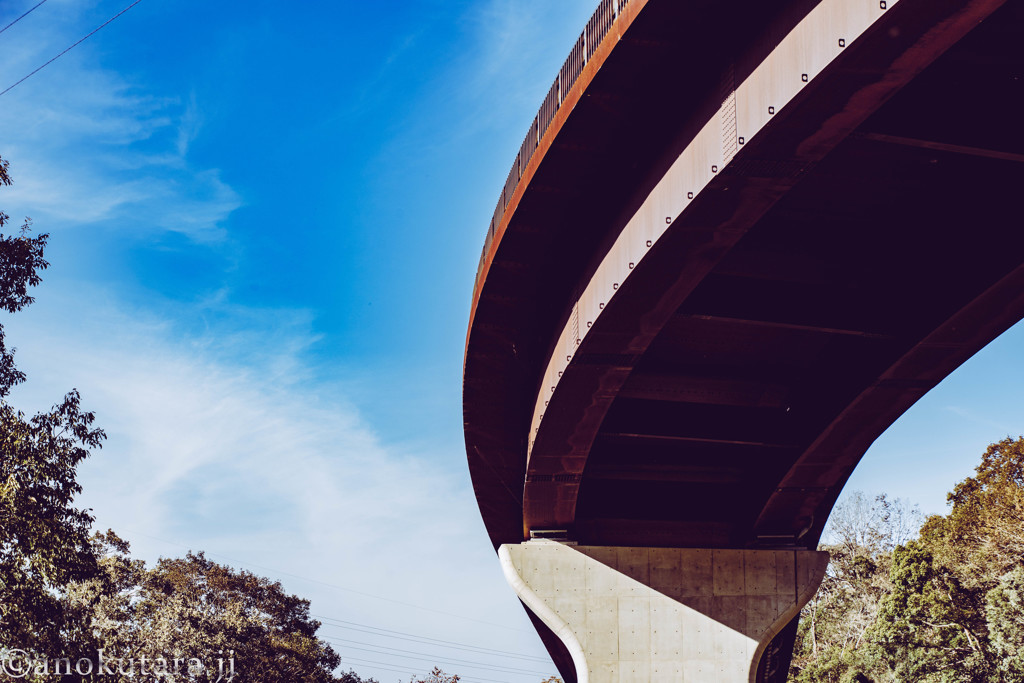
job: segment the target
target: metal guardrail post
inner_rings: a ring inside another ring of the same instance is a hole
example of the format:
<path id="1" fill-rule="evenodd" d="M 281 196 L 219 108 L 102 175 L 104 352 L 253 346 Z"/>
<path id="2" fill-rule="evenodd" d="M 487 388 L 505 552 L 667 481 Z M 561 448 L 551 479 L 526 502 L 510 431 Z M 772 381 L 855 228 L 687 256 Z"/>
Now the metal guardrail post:
<path id="1" fill-rule="evenodd" d="M 629 0 L 601 0 L 597 7 L 558 73 L 552 87 L 532 125 L 537 130 L 528 132 L 500 194 L 490 226 L 488 239 L 485 243 L 484 253 L 495 236 L 503 215 L 525 169 L 548 127 L 563 104 L 568 91 L 579 77 L 590 58 L 592 49 L 596 49 L 607 35 Z M 534 145 L 527 144 L 532 137 Z"/>

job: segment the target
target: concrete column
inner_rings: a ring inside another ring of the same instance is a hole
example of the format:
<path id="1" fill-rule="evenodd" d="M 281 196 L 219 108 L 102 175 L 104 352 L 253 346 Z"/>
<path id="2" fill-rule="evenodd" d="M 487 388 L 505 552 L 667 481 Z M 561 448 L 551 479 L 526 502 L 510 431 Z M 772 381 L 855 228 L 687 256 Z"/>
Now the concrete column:
<path id="1" fill-rule="evenodd" d="M 762 653 L 771 640 L 815 593 L 827 568 L 827 552 L 780 550 L 728 550 L 573 546 L 543 539 L 500 547 L 499 554 L 505 576 L 525 604 L 562 640 L 572 655 L 579 683 L 753 683 Z"/>

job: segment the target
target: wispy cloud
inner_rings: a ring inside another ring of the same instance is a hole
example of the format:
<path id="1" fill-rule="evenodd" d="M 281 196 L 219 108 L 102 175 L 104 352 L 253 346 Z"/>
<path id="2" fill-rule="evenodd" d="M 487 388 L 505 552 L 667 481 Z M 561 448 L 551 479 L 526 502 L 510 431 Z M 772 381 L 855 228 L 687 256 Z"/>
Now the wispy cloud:
<path id="1" fill-rule="evenodd" d="M 1006 423 L 978 414 L 974 411 L 955 405 L 948 405 L 944 407 L 945 412 L 953 414 L 969 422 L 991 429 L 991 434 L 1005 435 L 1016 438 L 1015 428 L 1019 432 L 1019 427 L 1015 427 L 1010 424 Z"/>
<path id="2" fill-rule="evenodd" d="M 132 222 L 132 232 L 170 230 L 207 243 L 224 237 L 224 220 L 243 203 L 238 193 L 223 182 L 216 168 L 195 168 L 187 158 L 190 143 L 200 131 L 201 119 L 194 95 L 184 102 L 177 98 L 152 96 L 125 76 L 103 67 L 92 42 L 86 42 L 5 95 L 0 108 L 0 130 L 4 130 L 0 155 L 12 162 L 16 184 L 5 193 L 5 206 L 12 217 L 27 214 L 64 227 L 118 219 L 145 206 L 149 211 Z M 47 5 L 4 34 L 4 50 L 0 52 L 0 88 L 11 84 L 73 42 L 89 24 L 75 16 L 73 8 Z"/>
<path id="3" fill-rule="evenodd" d="M 483 537 L 473 497 L 462 471 L 445 466 L 437 455 L 382 444 L 338 386 L 312 381 L 303 350 L 316 343 L 303 312 L 264 311 L 279 320 L 288 344 L 277 346 L 273 331 L 212 329 L 200 335 L 185 334 L 170 320 L 127 308 L 97 290 L 70 294 L 47 293 L 31 308 L 6 322 L 11 341 L 30 339 L 16 357 L 31 379 L 13 395 L 16 404 L 42 409 L 74 385 L 110 436 L 106 445 L 81 467 L 82 503 L 94 509 L 99 526 L 126 527 L 126 535 L 176 540 L 201 549 L 372 594 L 494 621 L 492 601 L 507 597 L 497 585 L 497 570 Z"/>
<path id="4" fill-rule="evenodd" d="M 198 134 L 202 124 L 202 116 L 198 105 L 195 91 L 191 91 L 186 107 L 177 124 L 177 143 L 176 148 L 178 156 L 184 158 L 188 151 L 189 146 Z"/>

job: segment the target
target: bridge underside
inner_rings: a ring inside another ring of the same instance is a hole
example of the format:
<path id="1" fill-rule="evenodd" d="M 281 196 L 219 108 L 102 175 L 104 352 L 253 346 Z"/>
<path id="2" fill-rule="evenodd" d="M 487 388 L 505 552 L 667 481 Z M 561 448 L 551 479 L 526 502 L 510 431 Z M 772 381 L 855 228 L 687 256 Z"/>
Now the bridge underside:
<path id="1" fill-rule="evenodd" d="M 571 364 L 584 381 L 559 386 L 561 405 L 578 407 L 545 418 L 547 423 L 579 424 L 601 391 L 593 385 L 617 373 L 620 381 L 590 438 L 581 477 L 563 476 L 580 447 L 553 427 L 546 454 L 540 441 L 532 457 L 552 465 L 529 473 L 537 509 L 557 510 L 566 483 L 578 488 L 569 517 L 575 538 L 584 543 L 695 547 L 756 545 L 758 535 L 803 533 L 796 544 L 813 549 L 830 505 L 865 449 L 895 418 L 958 365 L 1022 316 L 1019 276 L 1024 235 L 1018 191 L 1024 180 L 1024 53 L 1017 48 L 1024 31 L 1024 2 L 1010 2 L 946 52 L 820 159 L 807 165 L 785 161 L 818 128 L 845 83 L 861 77 L 857 68 L 835 74 L 828 87 L 807 96 L 777 133 L 752 142 L 700 193 L 647 255 L 602 313 L 601 328 L 588 336 Z M 654 145 L 650 124 L 621 166 L 618 141 L 601 150 L 577 143 L 578 134 L 597 138 L 594 116 L 607 115 L 618 75 L 608 66 L 608 83 L 595 79 L 590 102 L 581 103 L 535 176 L 508 227 L 481 292 L 467 350 L 465 388 L 467 446 L 478 500 L 495 546 L 524 539 L 524 447 L 541 371 L 571 310 L 567 307 L 607 250 L 624 213 L 609 208 L 607 194 L 628 208 L 657 178 L 636 176 L 636 159 Z M 667 317 L 662 307 L 687 252 L 723 237 L 734 240 Z M 738 238 L 728 232 L 745 201 L 769 184 L 778 196 Z M 781 487 L 816 502 L 803 511 L 779 510 L 784 522 L 767 517 L 765 507 Z M 567 516 L 529 510 L 525 512 L 528 528 L 557 528 Z M 613 191 L 579 169 L 597 166 L 630 191 Z M 656 27 L 633 24 L 634 41 L 650 51 L 641 29 L 664 35 L 664 16 Z M 664 129 L 661 144 L 674 156 L 679 143 Z M 619 67 L 634 69 L 637 47 Z M 545 478 L 555 493 L 545 499 Z"/>
<path id="2" fill-rule="evenodd" d="M 575 513 L 575 539 L 586 542 L 737 548 L 764 536 L 809 533 L 803 545 L 813 548 L 825 519 L 812 517 L 826 497 L 825 513 L 863 452 L 884 428 L 943 377 L 1020 316 L 1023 278 L 1013 276 L 1024 255 L 1024 223 L 1020 195 L 1024 182 L 1024 140 L 1014 119 L 1024 108 L 1019 84 L 1013 101 L 1000 101 L 993 77 L 1017 84 L 1006 74 L 992 74 L 1009 66 L 976 50 L 956 50 L 898 96 L 812 169 L 737 243 L 681 305 L 635 364 L 616 356 L 627 353 L 629 340 L 605 339 L 575 361 L 583 365 L 631 368 L 602 422 L 588 458 Z M 780 486 L 799 489 L 802 513 L 782 521 L 762 518 L 762 509 Z M 957 321 L 956 314 L 1008 277 L 1012 277 L 975 318 Z M 1013 43 L 979 35 L 967 47 L 1008 50 Z M 719 190 L 743 182 L 744 168 L 727 169 Z M 801 473 L 789 471 L 812 448 L 817 451 Z M 871 394 L 852 416 L 848 406 L 867 391 Z M 624 318 L 632 313 L 628 295 L 622 302 Z"/>
<path id="3" fill-rule="evenodd" d="M 480 509 L 495 547 L 523 542 L 532 531 L 562 529 L 580 545 L 658 548 L 814 549 L 841 488 L 870 444 L 922 395 L 1024 315 L 1024 223 L 1019 196 L 1024 184 L 1024 50 L 1024 1 L 903 0 L 737 153 L 677 216 L 607 301 L 597 320 L 575 322 L 587 331 L 558 380 L 539 427 L 532 413 L 562 331 L 573 324 L 573 308 L 627 221 L 721 102 L 722 83 L 739 83 L 817 1 L 796 0 L 772 16 L 764 3 L 648 1 L 565 120 L 510 216 L 477 295 L 467 346 L 464 390 L 467 451 Z M 929 31 L 949 25 L 961 5 L 984 6 L 985 21 L 939 48 Z M 545 624 L 530 614 L 566 680 L 574 680 L 569 654 Z M 893 63 L 928 52 L 914 76 L 894 86 Z M 853 111 L 859 118 L 845 128 L 835 122 Z M 693 67 L 703 63 L 724 65 L 708 74 Z"/>

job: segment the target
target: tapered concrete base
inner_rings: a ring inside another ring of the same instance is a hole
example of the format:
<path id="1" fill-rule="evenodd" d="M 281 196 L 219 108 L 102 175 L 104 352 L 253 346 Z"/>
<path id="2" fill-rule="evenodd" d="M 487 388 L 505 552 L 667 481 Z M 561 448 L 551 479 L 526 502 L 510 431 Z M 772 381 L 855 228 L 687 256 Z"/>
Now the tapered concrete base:
<path id="1" fill-rule="evenodd" d="M 525 604 L 563 641 L 573 658 L 579 683 L 754 683 L 759 662 L 770 641 L 815 593 L 826 571 L 828 553 L 810 551 L 722 550 L 572 546 L 550 541 L 531 541 L 523 544 L 501 546 L 499 552 L 505 576 Z"/>

